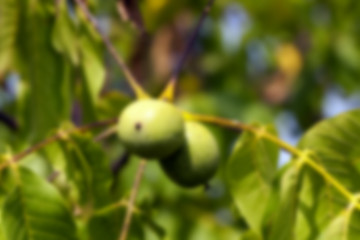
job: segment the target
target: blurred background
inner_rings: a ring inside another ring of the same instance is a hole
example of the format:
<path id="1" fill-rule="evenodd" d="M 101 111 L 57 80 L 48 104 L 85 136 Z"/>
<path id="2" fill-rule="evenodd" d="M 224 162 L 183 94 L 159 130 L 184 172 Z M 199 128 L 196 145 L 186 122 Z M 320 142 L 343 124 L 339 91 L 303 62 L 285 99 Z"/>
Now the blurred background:
<path id="1" fill-rule="evenodd" d="M 294 145 L 306 130 L 321 120 L 360 106 L 360 1 L 351 0 L 217 0 L 199 35 L 199 37 L 181 74 L 177 104 L 182 108 L 194 112 L 215 115 L 251 123 L 262 123 L 275 124 L 282 139 Z M 116 116 L 133 95 L 121 71 L 104 47 L 99 37 L 76 8 L 73 1 L 38 1 L 0 0 L 0 107 L 1 117 L 6 124 L 0 124 L 0 150 L 5 151 L 9 146 L 15 151 L 41 139 L 65 121 L 78 125 Z M 87 4 L 98 21 L 103 33 L 108 36 L 129 65 L 143 86 L 155 97 L 161 92 L 170 76 L 198 20 L 206 1 L 126 0 L 112 1 L 88 0 Z M 184 190 L 169 182 L 155 163 L 150 163 L 138 202 L 140 206 L 151 213 L 155 222 L 138 217 L 147 223 L 145 230 L 135 224 L 134 232 L 152 239 L 170 232 L 166 239 L 238 239 L 242 231 L 247 228 L 240 215 L 232 209 L 227 191 L 224 187 L 220 170 L 208 189 Z M 127 195 L 130 188 L 137 161 L 132 159 L 119 176 L 118 195 Z M 225 161 L 238 134 L 213 127 L 222 147 Z M 114 137 L 103 145 L 109 157 L 114 162 L 124 151 Z M 286 153 L 280 153 L 279 167 L 290 159 Z M 142 239 L 137 234 L 133 234 L 133 239 Z"/>

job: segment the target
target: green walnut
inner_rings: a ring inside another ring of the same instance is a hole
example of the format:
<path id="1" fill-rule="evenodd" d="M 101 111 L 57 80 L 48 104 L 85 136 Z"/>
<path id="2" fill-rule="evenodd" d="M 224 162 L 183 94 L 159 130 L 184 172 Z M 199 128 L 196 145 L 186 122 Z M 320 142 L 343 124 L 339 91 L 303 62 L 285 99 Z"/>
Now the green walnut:
<path id="1" fill-rule="evenodd" d="M 120 116 L 118 126 L 118 134 L 122 143 L 131 152 L 145 158 L 164 158 L 180 148 L 184 141 L 184 121 L 181 112 L 173 105 L 164 101 L 151 99 L 146 99 L 144 100 L 137 100 L 126 107 Z"/>
<path id="2" fill-rule="evenodd" d="M 184 187 L 193 187 L 204 184 L 214 175 L 218 167 L 220 158 L 220 151 L 216 139 L 208 129 L 199 123 L 193 122 L 185 122 L 185 143 L 178 151 L 166 158 L 161 160 L 161 166 L 168 176 L 176 183 Z"/>

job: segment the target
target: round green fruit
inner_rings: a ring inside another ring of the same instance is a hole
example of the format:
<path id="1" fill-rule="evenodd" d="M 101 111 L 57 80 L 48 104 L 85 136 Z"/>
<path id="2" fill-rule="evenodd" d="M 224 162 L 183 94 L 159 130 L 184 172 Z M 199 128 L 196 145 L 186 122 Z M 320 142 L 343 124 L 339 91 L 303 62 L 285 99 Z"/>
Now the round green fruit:
<path id="1" fill-rule="evenodd" d="M 214 175 L 218 167 L 220 158 L 220 151 L 216 139 L 208 129 L 199 123 L 193 122 L 185 122 L 185 143 L 178 151 L 161 161 L 162 168 L 171 179 L 178 184 L 185 187 L 194 187 L 202 184 L 206 184 L 209 179 Z"/>
<path id="2" fill-rule="evenodd" d="M 145 100 L 137 100 L 126 107 L 120 116 L 118 126 L 118 134 L 125 147 L 131 152 L 145 158 L 164 158 L 178 149 L 184 143 L 184 121 L 181 112 L 176 107 L 169 103 L 159 100 L 147 99 Z"/>

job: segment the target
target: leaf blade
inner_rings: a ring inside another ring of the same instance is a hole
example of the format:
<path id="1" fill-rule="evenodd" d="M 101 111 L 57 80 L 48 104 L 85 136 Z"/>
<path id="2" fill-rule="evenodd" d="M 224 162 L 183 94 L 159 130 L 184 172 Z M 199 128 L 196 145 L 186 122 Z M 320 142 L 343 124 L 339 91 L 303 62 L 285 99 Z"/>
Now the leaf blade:
<path id="1" fill-rule="evenodd" d="M 349 191 L 355 193 L 359 191 L 358 179 L 360 179 L 360 170 L 358 162 L 360 158 L 360 147 L 353 143 L 360 142 L 360 110 L 354 110 L 323 121 L 316 125 L 305 134 L 299 143 L 299 147 L 313 152 L 311 161 L 315 161 L 319 165 L 325 169 L 327 173 L 333 177 Z M 297 211 L 295 231 L 296 239 L 301 240 L 320 238 L 327 236 L 339 226 L 340 222 L 344 228 L 349 228 L 351 221 L 344 221 L 342 214 L 349 206 L 349 200 L 338 192 L 334 187 L 329 184 L 322 175 L 307 166 L 301 181 L 301 186 Z M 347 240 L 351 238 L 345 233 L 341 239 Z M 359 232 L 353 231 L 353 234 L 359 234 Z M 332 232 L 332 234 L 339 234 L 339 232 Z M 360 238 L 360 235 L 355 236 Z"/>
<path id="2" fill-rule="evenodd" d="M 275 174 L 277 163 L 277 158 L 279 149 L 278 146 L 251 133 L 245 133 L 238 142 L 232 155 L 225 168 L 227 180 L 227 184 L 233 197 L 235 204 L 245 218 L 248 223 L 255 232 L 261 236 L 263 220 L 267 206 L 267 200 L 269 200 L 272 189 L 271 185 Z M 266 130 L 269 131 L 274 132 L 273 127 L 267 127 Z"/>
<path id="3" fill-rule="evenodd" d="M 8 195 L 3 206 L 2 213 L 2 219 L 5 235 L 7 239 L 32 240 L 44 239 L 44 236 L 50 237 L 50 239 L 66 239 L 73 240 L 77 239 L 76 234 L 76 229 L 71 216 L 70 211 L 63 200 L 61 196 L 53 186 L 26 168 L 20 168 L 17 170 L 18 178 L 18 185 L 11 194 Z"/>

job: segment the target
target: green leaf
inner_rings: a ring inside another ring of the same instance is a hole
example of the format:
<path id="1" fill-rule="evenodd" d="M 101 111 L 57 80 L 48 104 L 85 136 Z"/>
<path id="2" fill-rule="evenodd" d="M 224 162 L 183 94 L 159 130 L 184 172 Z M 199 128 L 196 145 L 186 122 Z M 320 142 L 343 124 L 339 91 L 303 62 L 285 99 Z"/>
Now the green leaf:
<path id="1" fill-rule="evenodd" d="M 279 149 L 277 145 L 261 138 L 261 137 L 248 132 L 245 132 L 238 142 L 225 168 L 225 174 L 227 179 L 227 183 L 235 203 L 237 207 L 252 229 L 261 236 L 261 231 L 265 213 L 272 189 L 272 184 L 276 170 Z M 276 131 L 271 127 L 264 127 L 264 130 L 273 133 Z"/>
<path id="2" fill-rule="evenodd" d="M 121 228 L 125 217 L 125 213 L 126 209 L 119 209 L 105 215 L 99 216 L 93 216 L 90 220 L 88 224 L 89 240 L 94 240 L 103 239 L 105 235 L 107 240 L 117 240 L 120 234 Z M 128 240 L 141 240 L 145 239 L 144 229 L 144 225 L 138 215 L 133 215 L 133 219 L 129 228 Z"/>
<path id="3" fill-rule="evenodd" d="M 95 109 L 98 103 L 100 97 L 100 93 L 104 85 L 105 81 L 105 77 L 106 73 L 104 63 L 104 56 L 103 45 L 98 35 L 94 30 L 90 24 L 79 13 L 79 17 L 81 20 L 80 31 L 80 47 L 81 61 L 80 65 L 83 75 L 82 82 L 83 86 L 82 91 L 82 101 L 85 118 L 86 120 L 90 120 L 92 121 L 97 118 Z"/>
<path id="4" fill-rule="evenodd" d="M 4 233 L 3 226 L 3 224 L 1 218 L 0 219 L 0 240 L 6 240 Z M 2 211 L 0 208 L 0 217 L 2 215 Z"/>
<path id="5" fill-rule="evenodd" d="M 335 53 L 341 62 L 345 64 L 347 66 L 354 69 L 358 69 L 358 63 L 360 60 L 360 53 L 357 44 L 358 44 L 355 39 L 351 34 L 345 33 L 340 33 L 338 37 L 334 43 L 334 49 Z M 354 81 L 356 81 L 355 78 Z"/>
<path id="6" fill-rule="evenodd" d="M 261 238 L 259 238 L 258 234 L 252 231 L 247 231 L 242 234 L 241 235 L 240 240 L 261 240 Z"/>
<path id="7" fill-rule="evenodd" d="M 323 121 L 315 126 L 303 136 L 299 144 L 300 148 L 313 151 L 317 157 L 316 161 L 324 167 L 325 167 L 328 172 L 343 183 L 351 192 L 356 192 L 360 190 L 358 179 L 360 179 L 360 145 L 354 143 L 360 143 L 360 110 L 354 110 Z"/>
<path id="8" fill-rule="evenodd" d="M 312 160 L 323 167 L 326 171 L 344 186 L 350 192 L 356 193 L 360 191 L 360 187 L 358 183 L 360 176 L 360 167 L 359 163 L 360 157 L 360 146 L 354 143 L 360 142 L 360 110 L 354 110 L 323 121 L 315 126 L 308 132 L 304 135 L 299 144 L 300 148 L 312 151 L 314 156 Z M 295 234 L 298 239 L 314 239 L 332 224 L 339 215 L 349 207 L 349 200 L 341 194 L 318 173 L 306 166 L 301 182 L 301 188 L 299 198 L 299 203 L 297 212 Z M 347 224 L 351 224 L 349 220 Z M 360 234 L 356 237 L 360 238 Z"/>
<path id="9" fill-rule="evenodd" d="M 300 178 L 301 171 L 295 166 L 291 163 L 286 167 L 285 171 L 281 177 L 280 188 L 280 201 L 278 209 L 274 219 L 273 226 L 270 235 L 269 239 L 274 240 L 284 240 L 293 239 L 293 231 L 295 223 L 296 210 L 298 194 L 298 189 Z"/>
<path id="10" fill-rule="evenodd" d="M 72 182 L 76 191 L 79 202 L 84 205 L 89 204 L 95 208 L 102 207 L 110 203 L 110 187 L 112 179 L 109 165 L 109 161 L 101 146 L 94 142 L 90 135 L 72 134 L 62 145 L 66 158 L 68 179 Z"/>
<path id="11" fill-rule="evenodd" d="M 51 34 L 53 25 L 54 17 L 53 13 L 46 8 L 38 1 L 22 1 L 21 12 L 21 19 L 18 23 L 20 29 L 17 39 L 17 67 L 25 86 L 28 87 L 28 93 L 25 110 L 21 119 L 22 129 L 31 133 L 32 140 L 37 141 L 45 137 L 50 129 L 57 128 L 62 121 L 69 119 L 71 107 L 71 93 L 70 76 L 71 70 L 69 65 L 60 54 L 53 49 L 51 41 Z"/>
<path id="12" fill-rule="evenodd" d="M 102 239 L 105 235 L 107 240 L 116 240 L 119 234 L 119 230 L 121 225 L 122 225 L 121 219 L 119 217 L 118 211 L 114 211 L 114 212 L 104 216 L 92 216 L 88 223 L 88 225 L 86 231 L 89 236 L 88 239 L 93 240 Z M 123 217 L 123 214 L 119 216 Z M 114 225 L 117 224 L 117 226 Z"/>
<path id="13" fill-rule="evenodd" d="M 79 63 L 78 35 L 76 27 L 74 23 L 70 17 L 68 8 L 67 7 L 66 1 L 61 1 L 57 7 L 57 13 L 52 35 L 52 41 L 53 45 L 57 51 L 66 55 L 71 61 L 74 65 L 78 65 Z"/>
<path id="14" fill-rule="evenodd" d="M 355 210 L 351 208 L 342 212 L 335 218 L 332 221 L 321 234 L 317 240 L 355 240 L 359 239 L 360 234 L 360 230 L 358 227 L 360 223 L 360 214 L 358 210 Z"/>
<path id="15" fill-rule="evenodd" d="M 112 179 L 108 158 L 100 145 L 94 142 L 91 135 L 87 134 L 74 133 L 65 140 L 47 149 L 46 155 L 56 167 L 56 171 L 65 173 L 60 180 L 58 176 L 60 186 L 64 186 L 64 182 L 71 202 L 75 202 L 91 212 L 95 212 L 100 209 L 106 208 L 107 205 L 112 205 L 110 193 L 110 186 Z M 115 209 L 107 215 L 98 216 L 93 214 L 84 224 L 83 221 L 79 231 L 81 236 L 85 239 L 97 240 L 105 236 L 109 240 L 116 240 L 118 236 L 119 226 L 121 226 L 123 216 L 119 217 L 119 211 Z"/>
<path id="16" fill-rule="evenodd" d="M 45 239 L 62 240 L 73 240 L 77 239 L 75 226 L 69 210 L 61 196 L 55 188 L 46 181 L 25 168 L 18 168 L 17 173 L 18 186 L 7 197 L 2 210 L 2 221 L 5 235 L 7 240 L 41 240 Z"/>
<path id="17" fill-rule="evenodd" d="M 90 39 L 90 37 L 83 37 L 81 40 L 81 51 L 82 57 L 81 66 L 84 74 L 85 84 L 87 90 L 91 101 L 95 106 L 100 96 L 100 92 L 103 86 L 105 79 L 105 70 L 102 57 L 102 53 L 99 49 L 99 44 Z"/>
<path id="18" fill-rule="evenodd" d="M 347 209 L 348 203 L 347 199 L 343 196 L 329 184 L 325 182 L 322 176 L 307 166 L 304 168 L 304 172 L 301 181 L 301 189 L 299 190 L 298 203 L 296 214 L 296 221 L 294 233 L 297 239 L 314 239 L 322 232 L 329 222 L 339 214 L 342 210 Z"/>
<path id="19" fill-rule="evenodd" d="M 19 26 L 18 26 L 20 7 L 21 1 L 13 0 L 2 0 L 0 3 L 0 30 L 1 28 L 0 35 L 0 76 L 10 67 L 12 62 L 14 53 L 16 37 Z"/>

